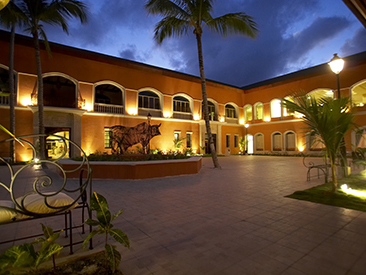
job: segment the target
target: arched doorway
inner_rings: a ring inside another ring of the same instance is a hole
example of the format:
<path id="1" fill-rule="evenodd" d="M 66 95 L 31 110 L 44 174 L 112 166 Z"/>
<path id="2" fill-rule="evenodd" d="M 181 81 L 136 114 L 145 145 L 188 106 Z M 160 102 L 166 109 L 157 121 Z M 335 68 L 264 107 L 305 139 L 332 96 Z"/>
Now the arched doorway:
<path id="1" fill-rule="evenodd" d="M 68 141 L 66 141 L 66 145 L 63 139 L 53 136 L 48 136 L 46 139 L 46 150 L 48 158 L 55 159 L 57 159 L 61 157 L 64 158 L 69 158 L 70 156 L 70 145 Z M 46 133 L 52 135 L 50 134 L 55 135 L 69 139 L 70 139 L 70 129 L 66 128 L 52 128 L 48 127 L 47 129 L 46 127 Z"/>

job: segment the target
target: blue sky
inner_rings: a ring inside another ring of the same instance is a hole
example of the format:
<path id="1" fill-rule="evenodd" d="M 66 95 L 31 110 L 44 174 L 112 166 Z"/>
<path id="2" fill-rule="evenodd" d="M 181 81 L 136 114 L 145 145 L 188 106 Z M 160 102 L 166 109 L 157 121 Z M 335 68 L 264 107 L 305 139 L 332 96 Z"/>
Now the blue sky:
<path id="1" fill-rule="evenodd" d="M 230 36 L 223 38 L 205 28 L 203 35 L 203 46 L 206 77 L 210 79 L 239 87 L 281 75 L 327 62 L 332 58 L 335 52 L 342 57 L 361 52 L 366 50 L 366 30 L 341 0 L 215 0 L 213 15 L 218 16 L 227 13 L 240 11 L 252 16 L 258 25 L 259 35 L 255 40 L 244 37 Z M 76 21 L 70 22 L 69 36 L 58 27 L 46 27 L 47 34 L 50 41 L 136 61 L 193 75 L 199 75 L 196 42 L 193 34 L 180 38 L 173 38 L 165 40 L 159 47 L 153 40 L 153 33 L 155 25 L 162 17 L 149 15 L 144 9 L 145 0 L 82 0 L 89 8 L 89 19 L 87 24 L 83 25 Z"/>

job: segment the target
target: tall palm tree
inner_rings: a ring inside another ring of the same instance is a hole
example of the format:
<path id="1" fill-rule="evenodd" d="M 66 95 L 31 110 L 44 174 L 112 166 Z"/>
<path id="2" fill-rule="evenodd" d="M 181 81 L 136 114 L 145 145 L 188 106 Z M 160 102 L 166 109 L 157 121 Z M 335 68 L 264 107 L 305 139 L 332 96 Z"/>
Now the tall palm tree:
<path id="1" fill-rule="evenodd" d="M 25 18 L 19 8 L 15 5 L 12 0 L 5 8 L 0 11 L 0 23 L 11 30 L 10 40 L 9 47 L 9 72 L 8 70 L 9 76 L 9 98 L 10 120 L 10 126 L 9 128 L 11 133 L 15 134 L 15 95 L 14 72 L 14 53 L 15 31 L 15 27 L 22 24 L 24 22 Z M 10 143 L 10 157 L 12 164 L 15 160 L 15 140 Z"/>
<path id="2" fill-rule="evenodd" d="M 149 13 L 154 14 L 160 14 L 165 17 L 156 25 L 154 38 L 160 45 L 166 37 L 187 35 L 188 31 L 192 31 L 196 38 L 197 44 L 203 103 L 203 112 L 209 144 L 211 151 L 213 161 L 215 168 L 220 168 L 215 148 L 212 137 L 208 109 L 207 94 L 203 60 L 202 41 L 203 28 L 206 26 L 211 30 L 217 32 L 225 37 L 228 33 L 238 34 L 255 38 L 257 33 L 256 24 L 251 17 L 242 12 L 226 14 L 215 18 L 212 17 L 211 13 L 213 9 L 212 5 L 215 0 L 148 0 L 145 6 Z"/>
<path id="3" fill-rule="evenodd" d="M 309 97 L 306 95 L 299 95 L 290 100 L 282 99 L 282 104 L 288 111 L 303 114 L 303 119 L 309 130 L 311 135 L 316 135 L 320 138 L 320 142 L 324 144 L 327 156 L 330 162 L 332 175 L 332 192 L 334 193 L 338 188 L 338 183 L 336 171 L 336 160 L 340 153 L 340 148 L 344 141 L 344 137 L 349 130 L 355 125 L 353 121 L 354 115 L 350 109 L 349 98 L 342 98 L 338 99 L 328 98 L 322 98 L 316 99 L 313 97 Z"/>
<path id="4" fill-rule="evenodd" d="M 47 50 L 50 54 L 49 44 L 42 23 L 61 26 L 64 32 L 68 33 L 68 27 L 67 20 L 73 17 L 80 19 L 81 23 L 85 23 L 87 18 L 87 13 L 86 6 L 81 1 L 73 0 L 17 0 L 16 3 L 26 17 L 25 26 L 26 24 L 26 31 L 32 35 L 34 44 L 37 72 L 37 95 L 39 134 L 45 134 L 44 121 L 44 117 L 43 88 L 42 69 L 41 65 L 39 36 L 43 39 Z M 45 159 L 45 140 L 41 138 L 40 141 L 40 157 Z"/>

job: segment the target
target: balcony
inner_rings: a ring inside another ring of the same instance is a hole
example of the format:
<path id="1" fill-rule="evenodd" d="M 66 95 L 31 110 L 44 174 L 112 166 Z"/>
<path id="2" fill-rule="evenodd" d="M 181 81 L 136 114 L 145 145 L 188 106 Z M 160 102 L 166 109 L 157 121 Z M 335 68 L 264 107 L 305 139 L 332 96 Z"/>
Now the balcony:
<path id="1" fill-rule="evenodd" d="M 237 118 L 233 118 L 225 117 L 225 121 L 228 123 L 233 124 L 238 124 L 239 123 L 239 119 Z"/>
<path id="2" fill-rule="evenodd" d="M 0 96 L 0 105 L 5 105 L 9 106 L 9 96 Z"/>
<path id="3" fill-rule="evenodd" d="M 124 112 L 124 107 L 121 105 L 104 104 L 102 103 L 95 103 L 94 106 L 94 112 L 106 113 L 115 114 L 123 114 Z"/>
<path id="4" fill-rule="evenodd" d="M 173 118 L 179 119 L 192 120 L 193 118 L 193 117 L 191 113 L 183 112 L 175 112 L 177 111 L 173 112 Z"/>

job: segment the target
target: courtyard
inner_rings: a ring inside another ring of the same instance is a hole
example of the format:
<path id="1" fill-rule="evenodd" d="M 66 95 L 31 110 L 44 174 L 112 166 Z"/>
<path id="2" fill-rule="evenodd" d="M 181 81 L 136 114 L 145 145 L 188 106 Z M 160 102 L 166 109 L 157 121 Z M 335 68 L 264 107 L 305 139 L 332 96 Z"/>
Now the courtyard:
<path id="1" fill-rule="evenodd" d="M 291 199 L 283 197 L 297 190 L 302 190 L 323 183 L 325 178 L 306 180 L 307 169 L 303 166 L 302 158 L 293 157 L 243 156 L 219 157 L 222 170 L 213 169 L 211 158 L 203 158 L 201 171 L 197 174 L 145 180 L 93 180 L 93 190 L 107 198 L 112 214 L 122 208 L 126 211 L 115 221 L 115 227 L 123 230 L 130 237 L 131 249 L 120 247 L 122 258 L 120 269 L 125 275 L 149 275 L 218 274 L 222 275 L 247 274 L 315 275 L 338 274 L 356 275 L 366 274 L 366 213 L 352 210 Z M 77 245 L 73 256 L 67 256 L 68 249 L 64 249 L 58 260 L 91 252 L 82 251 L 81 246 Z M 22 230 L 28 230 L 19 223 L 16 230 L 2 229 L 2 235 L 20 234 Z M 103 246 L 102 238 L 96 238 L 94 242 L 96 252 Z M 1 253 L 11 244 L 0 246 Z M 46 224 L 52 226 L 52 220 L 46 220 Z"/>

